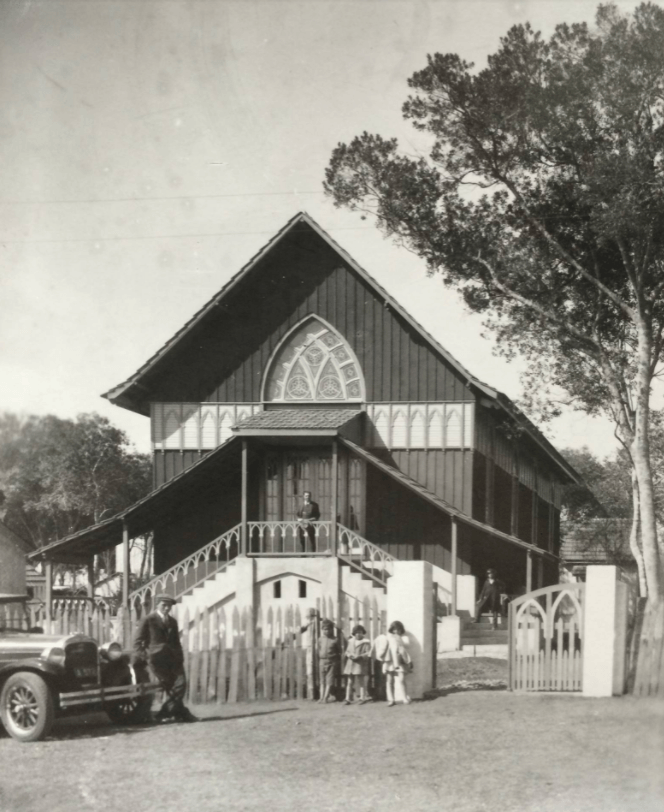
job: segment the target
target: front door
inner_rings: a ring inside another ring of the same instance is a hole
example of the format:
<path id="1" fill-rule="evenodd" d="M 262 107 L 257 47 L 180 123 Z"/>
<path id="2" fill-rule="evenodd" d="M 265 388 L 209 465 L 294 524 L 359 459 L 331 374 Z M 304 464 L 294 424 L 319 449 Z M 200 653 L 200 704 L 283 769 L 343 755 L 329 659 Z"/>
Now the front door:
<path id="1" fill-rule="evenodd" d="M 330 451 L 326 449 L 302 451 L 280 451 L 269 454 L 266 459 L 265 478 L 265 521 L 293 521 L 303 502 L 304 491 L 311 490 L 312 498 L 319 506 L 322 521 L 331 521 L 331 480 L 332 460 Z"/>

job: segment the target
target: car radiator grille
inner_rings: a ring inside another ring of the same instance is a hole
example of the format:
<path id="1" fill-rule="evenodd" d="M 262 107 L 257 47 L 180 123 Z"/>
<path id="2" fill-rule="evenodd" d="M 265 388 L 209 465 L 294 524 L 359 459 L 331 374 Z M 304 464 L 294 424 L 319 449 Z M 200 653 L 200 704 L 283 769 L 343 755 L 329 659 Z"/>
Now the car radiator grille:
<path id="1" fill-rule="evenodd" d="M 65 666 L 67 677 L 75 683 L 86 685 L 96 684 L 98 680 L 98 653 L 97 646 L 91 642 L 72 642 L 66 646 L 65 651 L 66 655 Z"/>

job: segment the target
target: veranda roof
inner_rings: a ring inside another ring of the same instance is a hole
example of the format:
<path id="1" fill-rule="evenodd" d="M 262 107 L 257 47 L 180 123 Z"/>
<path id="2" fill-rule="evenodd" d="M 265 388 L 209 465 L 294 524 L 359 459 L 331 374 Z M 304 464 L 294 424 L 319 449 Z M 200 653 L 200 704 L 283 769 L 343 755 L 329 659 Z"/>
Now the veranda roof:
<path id="1" fill-rule="evenodd" d="M 48 559 L 62 563 L 80 564 L 88 561 L 90 557 L 120 544 L 123 538 L 123 528 L 126 522 L 131 537 L 139 536 L 152 530 L 156 517 L 163 518 L 173 513 L 193 495 L 200 493 L 202 488 L 214 486 L 222 493 L 220 476 L 239 476 L 241 470 L 240 441 L 234 436 L 184 471 L 121 512 L 110 518 L 47 545 L 29 554 L 28 558 L 33 561 Z"/>
<path id="2" fill-rule="evenodd" d="M 340 437 L 340 442 L 356 454 L 404 486 L 424 499 L 449 516 L 484 533 L 524 549 L 553 560 L 558 560 L 557 556 L 517 537 L 503 532 L 489 525 L 472 518 L 426 488 L 418 482 L 399 470 L 391 466 L 370 452 L 345 437 Z"/>
<path id="3" fill-rule="evenodd" d="M 63 563 L 82 564 L 98 553 L 121 544 L 125 522 L 132 537 L 150 532 L 157 517 L 162 520 L 188 501 L 189 497 L 211 487 L 221 491 L 222 480 L 241 475 L 240 439 L 237 434 L 186 470 L 140 500 L 111 518 L 41 548 L 27 556 L 31 560 L 51 560 Z M 386 463 L 348 438 L 338 434 L 338 430 L 356 418 L 361 413 L 341 410 L 332 417 L 329 409 L 327 418 L 321 414 L 317 418 L 326 431 L 333 431 L 342 445 L 448 515 L 485 534 L 557 561 L 556 556 L 540 548 L 470 517 L 407 475 Z M 280 420 L 287 427 L 293 423 L 286 410 L 277 410 L 252 417 L 252 421 L 265 415 L 280 415 L 280 418 L 265 417 L 265 421 L 255 420 L 267 434 L 278 435 Z M 303 422 L 314 421 L 313 414 L 302 418 Z M 270 429 L 265 428 L 266 423 L 271 425 Z M 323 413 L 325 410 L 310 410 Z"/>

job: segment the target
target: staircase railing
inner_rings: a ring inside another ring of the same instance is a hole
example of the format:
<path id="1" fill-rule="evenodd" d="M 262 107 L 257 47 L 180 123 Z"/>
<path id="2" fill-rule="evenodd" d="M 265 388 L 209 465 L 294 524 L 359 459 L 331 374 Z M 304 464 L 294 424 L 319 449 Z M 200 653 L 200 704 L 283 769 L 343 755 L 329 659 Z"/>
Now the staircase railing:
<path id="1" fill-rule="evenodd" d="M 384 586 L 388 577 L 393 574 L 393 563 L 398 560 L 386 551 L 343 525 L 338 524 L 338 557 L 357 568 L 365 571 Z"/>
<path id="2" fill-rule="evenodd" d="M 192 590 L 211 575 L 223 569 L 238 555 L 240 545 L 241 525 L 238 524 L 208 544 L 130 594 L 130 603 L 133 607 L 140 608 L 149 604 L 157 594 L 167 594 L 176 599 Z"/>
<path id="3" fill-rule="evenodd" d="M 247 551 L 248 555 L 290 555 L 328 555 L 332 553 L 331 522 L 327 521 L 314 521 L 303 524 L 296 521 L 249 521 L 248 526 L 248 540 Z"/>

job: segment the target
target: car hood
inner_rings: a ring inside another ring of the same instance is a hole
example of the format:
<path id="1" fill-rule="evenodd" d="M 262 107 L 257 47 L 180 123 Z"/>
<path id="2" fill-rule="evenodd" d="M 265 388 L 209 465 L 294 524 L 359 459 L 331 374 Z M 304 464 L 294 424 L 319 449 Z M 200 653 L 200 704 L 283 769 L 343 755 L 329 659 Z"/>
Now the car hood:
<path id="1" fill-rule="evenodd" d="M 68 641 L 88 641 L 92 639 L 82 634 L 76 635 L 47 635 L 39 633 L 10 633 L 8 634 L 0 634 L 0 662 L 5 662 L 10 659 L 12 660 L 38 657 L 46 650 L 55 646 L 63 647 Z"/>

